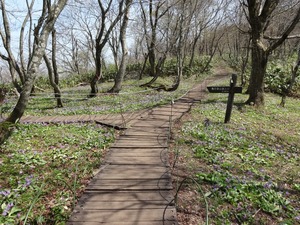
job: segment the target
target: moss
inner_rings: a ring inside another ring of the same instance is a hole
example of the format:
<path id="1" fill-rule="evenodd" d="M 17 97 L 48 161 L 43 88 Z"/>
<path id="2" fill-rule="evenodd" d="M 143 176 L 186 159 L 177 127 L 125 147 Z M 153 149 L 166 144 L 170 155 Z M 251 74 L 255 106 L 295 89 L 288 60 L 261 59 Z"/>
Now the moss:
<path id="1" fill-rule="evenodd" d="M 14 124 L 7 122 L 1 122 L 0 125 L 0 145 L 2 145 L 7 139 L 11 134 L 15 127 L 15 124 Z"/>

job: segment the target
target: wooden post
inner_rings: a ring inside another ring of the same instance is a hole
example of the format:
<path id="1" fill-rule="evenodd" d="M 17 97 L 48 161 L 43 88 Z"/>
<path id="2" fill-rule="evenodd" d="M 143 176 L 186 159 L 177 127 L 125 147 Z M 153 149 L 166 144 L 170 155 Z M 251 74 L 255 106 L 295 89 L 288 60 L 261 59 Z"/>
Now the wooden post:
<path id="1" fill-rule="evenodd" d="M 229 93 L 228 97 L 227 106 L 226 112 L 225 119 L 224 123 L 228 123 L 230 120 L 233 104 L 235 91 L 235 87 L 237 82 L 237 76 L 236 74 L 232 74 L 232 77 L 230 81 L 230 86 Z"/>

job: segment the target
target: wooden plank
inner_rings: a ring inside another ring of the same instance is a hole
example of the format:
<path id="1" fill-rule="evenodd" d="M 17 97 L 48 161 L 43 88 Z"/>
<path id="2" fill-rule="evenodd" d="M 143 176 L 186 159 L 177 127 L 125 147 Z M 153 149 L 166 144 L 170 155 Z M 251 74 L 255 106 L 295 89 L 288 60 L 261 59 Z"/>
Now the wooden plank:
<path id="1" fill-rule="evenodd" d="M 142 127 L 145 129 L 148 129 L 148 127 L 151 128 L 151 127 L 156 128 L 169 128 L 169 123 L 155 123 L 157 124 L 151 123 L 153 124 L 144 122 L 137 121 L 134 125 L 135 128 Z"/>
<path id="2" fill-rule="evenodd" d="M 175 113 L 182 113 L 187 111 L 187 109 L 188 111 L 190 107 L 189 105 L 185 105 L 181 104 L 181 105 L 170 107 L 160 108 L 156 108 L 150 113 L 152 114 L 160 112 L 160 113 L 164 112 L 162 113 L 170 113 L 168 114 Z"/>
<path id="3" fill-rule="evenodd" d="M 150 156 L 134 157 L 130 156 L 128 157 L 114 157 L 107 160 L 108 163 L 115 165 L 151 165 L 156 166 L 158 165 L 163 166 L 167 166 L 168 164 L 167 158 L 163 156 L 158 156 L 154 157 Z"/>
<path id="4" fill-rule="evenodd" d="M 124 135 L 128 135 L 143 136 L 156 136 L 154 137 L 161 136 L 167 136 L 169 129 L 170 128 L 168 128 L 161 130 L 153 130 L 155 129 L 148 130 L 147 128 L 147 130 L 140 128 L 130 128 L 125 131 Z"/>
<path id="5" fill-rule="evenodd" d="M 164 115 L 158 114 L 151 114 L 149 117 L 149 119 L 153 119 L 164 120 L 169 121 L 170 115 L 171 114 L 167 115 L 162 114 Z"/>
<path id="6" fill-rule="evenodd" d="M 39 117 L 38 119 L 38 117 L 33 120 L 32 122 L 35 123 L 42 123 L 49 122 L 49 118 L 51 117 L 48 116 L 44 116 L 46 117 Z"/>
<path id="7" fill-rule="evenodd" d="M 110 146 L 110 151 L 131 151 L 132 148 L 132 151 L 137 151 L 135 152 L 142 151 L 152 151 L 150 150 L 159 152 L 162 151 L 166 151 L 168 150 L 167 146 L 166 148 L 158 147 L 137 147 L 133 148 L 129 147 L 116 147 L 112 146 L 111 148 Z"/>
<path id="8" fill-rule="evenodd" d="M 117 149 L 119 148 L 112 148 L 114 149 L 110 149 L 109 153 L 106 155 L 109 157 L 135 157 L 139 154 L 142 154 L 143 157 L 155 157 L 162 156 L 166 157 L 167 155 L 167 150 L 163 148 L 162 149 L 160 148 L 155 149 L 151 148 L 147 149 L 139 148 L 126 148 L 128 149 L 123 148 Z"/>
<path id="9" fill-rule="evenodd" d="M 134 165 L 126 165 L 122 166 L 116 165 L 109 165 L 99 172 L 95 177 L 95 179 L 123 179 L 125 178 L 129 180 L 130 179 L 163 179 L 170 178 L 170 174 L 168 172 L 168 168 L 161 166 L 162 167 L 156 166 L 148 166 L 142 165 L 144 166 Z"/>
<path id="10" fill-rule="evenodd" d="M 132 135 L 124 134 L 126 135 L 122 135 L 117 138 L 116 141 L 134 141 L 136 142 L 141 141 L 145 142 L 143 141 L 151 142 L 159 140 L 167 140 L 167 138 L 166 136 L 162 136 L 158 135 L 154 136 L 155 135 L 150 136 L 144 135 L 145 136 L 137 135 Z"/>
<path id="11" fill-rule="evenodd" d="M 157 140 L 162 139 L 167 139 L 159 136 L 161 135 L 152 136 L 154 135 L 147 137 L 147 135 L 141 136 L 143 137 L 136 135 L 130 135 L 127 134 L 119 136 L 116 140 L 117 143 L 122 142 L 127 142 L 131 143 L 136 142 L 146 142 L 150 144 L 157 141 Z"/>
<path id="12" fill-rule="evenodd" d="M 131 222 L 132 224 L 142 222 L 156 222 L 160 221 L 163 225 L 163 220 L 170 221 L 176 221 L 176 212 L 174 208 L 163 210 L 165 209 L 144 209 L 142 208 L 138 210 L 129 210 L 125 209 L 119 210 L 81 210 L 80 212 L 74 213 L 71 217 L 69 221 L 74 222 L 78 221 L 81 222 L 98 222 L 115 223 L 121 221 Z"/>
<path id="13" fill-rule="evenodd" d="M 98 179 L 109 179 L 107 180 L 114 179 L 124 179 L 125 176 L 128 180 L 141 179 L 168 179 L 171 177 L 170 174 L 166 173 L 152 173 L 150 174 L 146 172 L 142 173 L 138 173 L 135 171 L 125 171 L 121 174 L 116 174 L 115 172 L 109 171 L 105 171 L 107 172 L 102 172 L 98 175 L 97 176 Z"/>
<path id="14" fill-rule="evenodd" d="M 107 180 L 99 179 L 93 179 L 90 183 L 89 185 L 98 186 L 102 185 L 109 186 L 119 186 L 117 185 L 124 186 L 134 186 L 138 185 L 149 186 L 156 186 L 160 185 L 165 186 L 169 183 L 169 180 L 167 179 L 158 180 L 154 179 L 145 179 L 131 180 L 127 180 L 126 178 L 124 179 L 115 179 L 117 180 L 111 179 Z"/>
<path id="15" fill-rule="evenodd" d="M 103 222 L 68 222 L 67 225 L 176 225 L 178 224 L 177 221 L 163 221 L 165 222 L 159 221 L 151 221 L 149 222 L 145 221 L 131 222 L 126 222 L 120 221 L 118 222 L 107 222 L 109 223 Z"/>
<path id="16" fill-rule="evenodd" d="M 167 144 L 167 140 L 151 139 L 134 139 L 136 140 L 124 139 L 121 138 L 112 145 L 114 148 L 115 146 L 120 147 L 120 146 L 131 147 L 167 147 L 168 143 Z"/>
<path id="17" fill-rule="evenodd" d="M 182 112 L 172 112 L 172 114 L 168 112 L 160 111 L 156 111 L 151 114 L 151 115 L 156 116 L 170 116 L 168 117 L 175 116 L 179 116 L 183 114 Z"/>
<path id="18" fill-rule="evenodd" d="M 154 127 L 146 126 L 148 127 L 138 126 L 138 121 L 136 122 L 132 125 L 134 126 L 129 129 L 136 130 L 145 131 L 151 133 L 156 132 L 156 134 L 168 131 L 169 129 L 169 127 Z M 146 128 L 148 129 L 145 129 Z"/>
<path id="19" fill-rule="evenodd" d="M 147 186 L 143 185 L 135 186 L 111 186 L 113 185 L 108 186 L 104 186 L 104 185 L 99 186 L 93 185 L 95 186 L 88 186 L 86 190 L 89 191 L 149 191 L 166 190 L 172 190 L 172 188 L 170 185 L 160 186 Z"/>
<path id="20" fill-rule="evenodd" d="M 85 192 L 81 198 L 80 198 L 79 202 L 99 202 L 100 205 L 102 201 L 103 202 L 110 201 L 110 202 L 117 201 L 142 201 L 146 202 L 151 201 L 163 201 L 170 202 L 172 201 L 174 197 L 173 198 L 172 192 L 163 190 L 161 191 L 137 191 L 133 192 L 129 191 L 109 191 L 99 192 L 89 191 Z"/>
<path id="21" fill-rule="evenodd" d="M 154 135 L 137 135 L 125 134 L 120 136 L 118 136 L 120 137 L 116 139 L 117 141 L 120 140 L 129 140 L 133 141 L 146 140 L 152 140 L 150 141 L 157 140 L 167 140 L 167 137 L 166 136 Z"/>
<path id="22" fill-rule="evenodd" d="M 78 212 L 82 210 L 120 210 L 125 209 L 130 210 L 147 209 L 164 209 L 168 203 L 165 201 L 151 201 L 147 202 L 135 201 L 129 201 L 111 202 L 107 201 L 109 202 L 103 202 L 103 204 L 99 204 L 98 202 L 90 202 L 87 204 L 85 203 L 79 204 L 75 207 L 74 211 Z"/>
<path id="23" fill-rule="evenodd" d="M 119 147 L 130 148 L 128 147 L 137 148 L 143 148 L 141 147 L 150 148 L 155 148 L 153 147 L 157 148 L 161 147 L 162 148 L 166 148 L 168 147 L 168 143 L 153 143 L 133 142 L 132 143 L 128 142 L 121 142 L 123 143 L 118 142 L 118 143 L 113 144 L 113 147 L 117 147 L 121 148 Z"/>
<path id="24" fill-rule="evenodd" d="M 146 180 L 142 179 L 138 180 L 128 180 L 124 179 L 114 180 L 107 180 L 97 179 L 90 183 L 86 189 L 86 190 L 91 191 L 149 191 L 168 190 L 172 190 L 173 188 L 170 179 L 154 180 Z"/>

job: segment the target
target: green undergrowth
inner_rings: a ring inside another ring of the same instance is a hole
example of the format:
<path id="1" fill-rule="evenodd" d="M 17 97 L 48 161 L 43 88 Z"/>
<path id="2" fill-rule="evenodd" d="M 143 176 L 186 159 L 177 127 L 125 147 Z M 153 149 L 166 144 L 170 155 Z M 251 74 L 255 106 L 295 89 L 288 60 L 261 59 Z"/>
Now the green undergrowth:
<path id="1" fill-rule="evenodd" d="M 89 85 L 75 87 L 62 89 L 62 99 L 64 108 L 56 108 L 56 101 L 51 90 L 36 93 L 35 95 L 31 97 L 27 108 L 24 115 L 36 115 L 40 116 L 51 115 L 78 115 L 87 114 L 91 115 L 98 114 L 103 114 L 120 113 L 128 111 L 133 111 L 168 103 L 181 96 L 195 84 L 195 76 L 190 78 L 184 79 L 178 89 L 177 91 L 171 92 L 158 91 L 151 88 L 138 87 L 142 84 L 148 82 L 150 78 L 146 78 L 140 81 L 138 80 L 129 80 L 125 81 L 122 90 L 119 94 L 108 94 L 104 93 L 112 87 L 113 83 L 109 82 L 98 85 L 100 93 L 95 98 L 88 98 L 90 91 Z M 7 116 L 12 110 L 16 103 L 17 99 L 16 97 L 8 97 L 5 104 L 1 105 L 1 111 L 3 116 Z M 155 86 L 165 85 L 170 87 L 173 83 L 173 79 L 163 77 L 165 78 L 160 78 L 155 82 Z M 196 79 L 200 82 L 203 77 L 199 76 Z"/>
<path id="2" fill-rule="evenodd" d="M 230 123 L 223 124 L 226 108 L 227 94 L 209 94 L 207 99 L 198 104 L 193 110 L 189 122 L 185 122 L 180 132 L 180 136 L 177 140 L 177 147 L 186 149 L 193 158 L 194 162 L 190 167 L 193 172 L 194 178 L 201 187 L 202 195 L 199 189 L 199 198 L 208 200 L 208 208 L 209 224 L 300 224 L 300 219 L 300 130 L 300 100 L 288 98 L 285 109 L 279 106 L 281 98 L 272 94 L 266 94 L 266 103 L 264 108 L 256 108 L 241 104 L 247 100 L 247 95 L 236 94 L 235 101 Z M 200 211 L 205 212 L 205 206 Z"/>
<path id="3" fill-rule="evenodd" d="M 94 124 L 69 124 L 51 125 L 39 124 L 33 125 L 19 124 L 10 137 L 0 148 L 0 224 L 63 224 L 69 216 L 78 196 L 83 190 L 89 180 L 93 175 L 93 171 L 100 166 L 104 154 L 109 145 L 114 139 L 114 135 L 112 130 L 105 129 Z"/>

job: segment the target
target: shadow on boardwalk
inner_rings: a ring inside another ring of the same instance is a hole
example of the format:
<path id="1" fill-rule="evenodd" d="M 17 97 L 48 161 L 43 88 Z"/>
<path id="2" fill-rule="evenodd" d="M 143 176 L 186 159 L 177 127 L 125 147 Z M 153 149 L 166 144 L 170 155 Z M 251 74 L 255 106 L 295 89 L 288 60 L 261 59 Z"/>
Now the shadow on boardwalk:
<path id="1" fill-rule="evenodd" d="M 192 105 L 201 100 L 206 92 L 206 85 L 217 77 L 215 77 L 196 86 L 185 95 L 171 104 L 141 111 L 132 113 L 126 113 L 122 115 L 84 115 L 78 116 L 36 117 L 31 116 L 23 117 L 21 122 L 26 123 L 62 123 L 85 122 L 94 122 L 124 130 L 115 142 L 110 149 L 105 162 L 86 188 L 84 193 L 79 200 L 67 224 L 74 225 L 118 224 L 123 225 L 164 225 L 177 224 L 170 170 L 168 159 L 168 153 L 170 133 L 172 122 L 179 119 L 190 110 Z M 224 78 L 224 75 L 216 78 Z"/>

